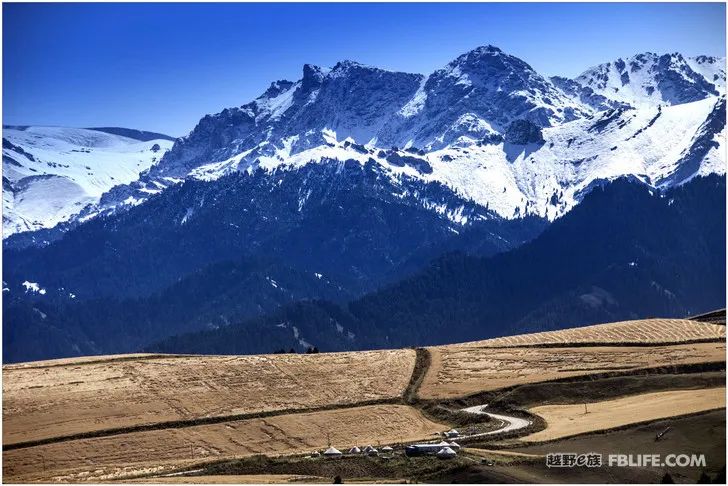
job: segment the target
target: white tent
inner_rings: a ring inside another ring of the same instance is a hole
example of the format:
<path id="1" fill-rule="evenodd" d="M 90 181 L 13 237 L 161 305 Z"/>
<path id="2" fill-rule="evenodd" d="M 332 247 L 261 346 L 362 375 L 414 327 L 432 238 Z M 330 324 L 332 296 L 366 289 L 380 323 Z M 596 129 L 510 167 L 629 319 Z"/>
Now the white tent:
<path id="1" fill-rule="evenodd" d="M 381 449 L 381 451 L 384 453 L 389 453 L 393 452 L 393 448 L 388 446 L 386 446 Z"/>
<path id="2" fill-rule="evenodd" d="M 343 455 L 340 451 L 333 447 L 329 447 L 324 453 L 324 456 L 327 457 L 331 458 L 340 457 Z"/>
<path id="3" fill-rule="evenodd" d="M 449 447 L 444 447 L 436 454 L 438 458 L 443 459 L 449 459 L 454 458 L 457 454 L 454 450 Z"/>
<path id="4" fill-rule="evenodd" d="M 321 454 L 317 451 L 314 451 L 311 455 L 311 457 L 319 457 L 320 455 Z"/>
<path id="5" fill-rule="evenodd" d="M 454 450 L 456 451 L 460 450 L 461 446 L 457 443 L 453 441 L 449 443 L 449 447 Z"/>
<path id="6" fill-rule="evenodd" d="M 369 445 L 364 448 L 364 453 L 368 454 L 369 455 L 374 455 L 378 454 L 378 453 L 377 449 L 376 449 L 370 445 Z"/>
<path id="7" fill-rule="evenodd" d="M 443 447 L 449 447 L 450 445 L 450 443 L 445 441 L 441 441 L 438 445 L 437 443 L 438 446 Z"/>
<path id="8" fill-rule="evenodd" d="M 451 430 L 444 433 L 445 436 L 449 438 L 457 437 L 461 434 L 455 429 L 451 429 Z"/>
<path id="9" fill-rule="evenodd" d="M 352 447 L 349 451 L 348 450 L 349 454 L 359 454 L 361 453 L 361 449 L 356 446 L 354 447 Z"/>

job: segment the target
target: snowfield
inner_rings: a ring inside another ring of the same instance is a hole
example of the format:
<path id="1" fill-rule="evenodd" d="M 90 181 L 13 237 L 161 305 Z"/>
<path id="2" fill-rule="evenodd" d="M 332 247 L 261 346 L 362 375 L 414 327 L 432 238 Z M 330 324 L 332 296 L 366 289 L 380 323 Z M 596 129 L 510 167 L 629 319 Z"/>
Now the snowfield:
<path id="1" fill-rule="evenodd" d="M 544 144 L 517 145 L 506 142 L 483 145 L 472 139 L 462 138 L 452 146 L 420 156 L 400 150 L 401 155 L 423 159 L 432 167 L 432 173 L 424 173 L 409 165 L 399 166 L 391 163 L 379 148 L 358 146 L 351 137 L 340 141 L 332 130 L 325 130 L 326 143 L 301 152 L 293 152 L 294 138 L 284 139 L 270 155 L 259 155 L 269 142 L 220 162 L 203 165 L 190 173 L 190 177 L 207 181 L 213 181 L 233 171 L 261 169 L 271 172 L 278 170 L 293 170 L 311 163 L 354 160 L 362 164 L 373 161 L 383 166 L 394 180 L 404 175 L 428 182 L 441 182 L 457 193 L 508 218 L 534 214 L 553 219 L 571 210 L 592 185 L 624 176 L 632 176 L 657 187 L 675 173 L 684 155 L 689 152 L 703 123 L 723 100 L 717 96 L 694 102 L 671 106 L 650 106 L 640 109 L 610 110 L 543 130 Z M 711 147 L 705 156 L 697 171 L 679 182 L 683 183 L 696 176 L 712 173 L 726 174 L 726 164 L 723 152 L 717 147 Z M 725 142 L 725 128 L 713 137 L 719 145 Z M 464 224 L 468 222 L 451 217 L 452 221 Z M 258 154 L 253 161 L 249 156 L 253 153 Z"/>
<path id="2" fill-rule="evenodd" d="M 160 160 L 162 156 L 173 144 L 171 140 L 159 139 L 143 141 L 90 129 L 33 126 L 17 128 L 3 127 L 3 237 L 19 232 L 52 227 L 71 218 L 88 205 L 98 202 L 101 196 L 112 187 L 121 184 L 127 184 L 137 179 L 141 173 Z"/>

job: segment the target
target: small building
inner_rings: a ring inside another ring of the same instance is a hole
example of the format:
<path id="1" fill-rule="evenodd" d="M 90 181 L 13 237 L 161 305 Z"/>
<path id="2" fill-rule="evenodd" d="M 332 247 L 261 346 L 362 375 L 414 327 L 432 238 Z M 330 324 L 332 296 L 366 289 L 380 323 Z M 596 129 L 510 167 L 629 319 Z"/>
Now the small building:
<path id="1" fill-rule="evenodd" d="M 450 459 L 455 458 L 457 454 L 454 450 L 449 447 L 445 447 L 438 451 L 436 455 L 439 459 Z"/>
<path id="2" fill-rule="evenodd" d="M 310 456 L 311 457 L 319 457 L 320 455 L 321 454 L 317 451 L 313 451 Z"/>
<path id="3" fill-rule="evenodd" d="M 388 454 L 393 452 L 394 451 L 392 447 L 388 446 L 386 446 L 381 449 L 382 454 L 383 453 L 384 453 Z"/>
<path id="4" fill-rule="evenodd" d="M 329 447 L 324 453 L 324 456 L 328 458 L 338 458 L 342 457 L 342 453 L 337 449 L 333 447 Z"/>
<path id="5" fill-rule="evenodd" d="M 455 438 L 460 436 L 460 434 L 456 429 L 452 429 L 442 434 L 447 438 Z"/>
<path id="6" fill-rule="evenodd" d="M 361 449 L 356 446 L 354 446 L 347 452 L 350 454 L 359 454 L 362 452 Z"/>
<path id="7" fill-rule="evenodd" d="M 443 441 L 437 443 L 427 443 L 410 445 L 405 448 L 405 455 L 409 456 L 430 455 L 438 454 L 437 453 L 444 448 L 450 447 L 450 443 Z"/>

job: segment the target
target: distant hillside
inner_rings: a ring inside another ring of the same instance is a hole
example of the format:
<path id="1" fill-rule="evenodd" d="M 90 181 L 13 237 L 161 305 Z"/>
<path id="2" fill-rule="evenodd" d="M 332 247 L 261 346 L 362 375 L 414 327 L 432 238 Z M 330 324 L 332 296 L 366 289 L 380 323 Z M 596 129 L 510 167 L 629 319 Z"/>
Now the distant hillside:
<path id="1" fill-rule="evenodd" d="M 297 80 L 276 80 L 258 97 L 202 117 L 188 135 L 177 138 L 127 128 L 6 127 L 3 131 L 3 287 L 6 346 L 12 359 L 133 351 L 172 336 L 201 331 L 239 333 L 219 343 L 242 352 L 265 352 L 280 346 L 350 349 L 477 339 L 523 329 L 539 329 L 649 315 L 682 316 L 722 305 L 716 274 L 725 270 L 724 241 L 715 236 L 724 225 L 725 205 L 708 179 L 694 183 L 707 193 L 688 202 L 681 186 L 711 174 L 725 175 L 725 71 L 723 58 L 647 54 L 603 63 L 575 79 L 544 77 L 525 61 L 489 44 L 465 53 L 427 75 L 390 71 L 345 60 L 328 67 L 305 64 Z M 488 259 L 532 241 L 552 222 L 554 227 L 535 244 L 501 259 Z M 218 343 L 203 344 L 215 353 Z"/>
<path id="2" fill-rule="evenodd" d="M 3 238 L 20 233 L 31 233 L 64 226 L 71 222 L 79 223 L 83 221 L 80 215 L 95 215 L 90 207 L 99 202 L 103 194 L 115 186 L 129 183 L 138 179 L 140 174 L 159 162 L 166 151 L 171 148 L 173 139 L 165 135 L 120 128 L 99 129 L 35 126 L 4 126 L 2 131 L 3 195 Z M 28 239 L 30 243 L 40 243 L 44 238 L 31 234 Z M 123 205 L 131 205 L 134 200 L 127 200 Z"/>
<path id="3" fill-rule="evenodd" d="M 171 136 L 159 133 L 126 128 L 118 127 L 92 127 L 87 129 L 123 136 L 141 141 L 147 141 L 160 139 L 174 142 L 176 138 Z"/>
<path id="4" fill-rule="evenodd" d="M 147 348 L 152 351 L 202 353 L 246 353 L 269 352 L 278 347 L 301 349 L 300 339 L 323 350 L 408 346 L 464 341 L 626 319 L 659 316 L 686 316 L 725 306 L 725 177 L 709 176 L 660 194 L 643 185 L 621 180 L 591 193 L 578 208 L 554 223 L 537 239 L 515 250 L 490 258 L 476 258 L 457 253 L 442 257 L 421 273 L 341 307 L 321 302 L 304 302 L 289 306 L 272 315 L 212 331 L 174 337 Z M 339 328 L 353 333 L 356 337 L 347 341 Z"/>

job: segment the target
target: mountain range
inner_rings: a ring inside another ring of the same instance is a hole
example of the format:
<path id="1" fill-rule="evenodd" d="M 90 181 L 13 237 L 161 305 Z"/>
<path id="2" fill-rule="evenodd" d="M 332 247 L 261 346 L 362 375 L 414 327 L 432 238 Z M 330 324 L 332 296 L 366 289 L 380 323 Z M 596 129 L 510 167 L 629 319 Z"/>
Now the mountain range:
<path id="1" fill-rule="evenodd" d="M 524 61 L 489 45 L 472 50 L 429 75 L 393 72 L 342 60 L 331 68 L 305 65 L 299 81 L 274 81 L 257 100 L 204 117 L 187 136 L 174 140 L 159 134 L 116 128 L 3 127 L 5 356 L 16 360 L 68 355 L 123 352 L 149 347 L 172 351 L 188 342 L 171 336 L 196 332 L 231 333 L 258 346 L 238 345 L 237 352 L 259 352 L 273 342 L 302 347 L 301 340 L 326 350 L 442 342 L 455 338 L 485 338 L 508 329 L 521 331 L 655 313 L 681 314 L 722 304 L 716 277 L 704 281 L 711 289 L 695 293 L 684 288 L 687 275 L 710 272 L 709 264 L 725 269 L 725 261 L 712 256 L 719 241 L 713 221 L 725 225 L 725 59 L 648 53 L 595 66 L 574 79 L 541 76 Z M 636 232 L 635 226 L 606 239 L 617 246 L 569 246 L 575 240 L 634 211 L 652 232 Z M 570 267 L 574 252 L 590 252 L 583 256 L 588 275 L 566 272 L 563 284 L 543 279 L 557 268 Z M 646 261 L 631 273 L 614 273 L 641 245 Z M 654 242 L 675 232 L 701 236 L 676 242 L 677 254 Z M 680 297 L 668 303 L 663 297 L 633 299 L 658 287 Z M 474 279 L 455 282 L 437 274 L 438 264 Z M 297 311 L 315 317 L 292 325 L 280 320 L 280 312 L 293 319 Z M 526 276 L 534 272 L 551 293 L 539 293 Z M 621 205 L 616 215 L 605 197 L 621 198 L 635 206 Z M 464 323 L 458 332 L 448 333 L 447 319 L 456 317 Z M 674 262 L 674 274 L 664 274 L 658 261 Z M 329 340 L 322 320 L 339 323 Z M 632 279 L 622 292 L 615 285 L 617 277 Z M 442 306 L 424 305 L 439 291 Z M 392 308 L 392 302 L 413 302 L 412 307 Z M 528 314 L 506 311 L 504 306 L 516 306 Z M 418 330 L 410 319 L 431 323 Z M 389 303 L 394 288 L 405 293 Z M 457 299 L 447 293 L 466 289 Z M 705 219 L 706 228 L 689 222 Z M 207 336 L 200 343 L 214 343 L 216 338 Z"/>
<path id="2" fill-rule="evenodd" d="M 260 97 L 247 104 L 204 117 L 190 133 L 171 144 L 159 143 L 163 150 L 151 157 L 104 159 L 93 150 L 124 152 L 120 146 L 137 136 L 101 129 L 90 132 L 32 127 L 4 128 L 4 169 L 19 166 L 37 176 L 62 175 L 47 163 L 86 168 L 82 158 L 98 161 L 107 171 L 133 165 L 140 178 L 110 174 L 107 181 L 93 167 L 84 174 L 94 181 L 93 200 L 69 201 L 60 215 L 36 225 L 24 223 L 5 206 L 4 237 L 23 230 L 52 227 L 60 221 L 83 219 L 137 203 L 189 178 L 210 181 L 232 172 L 281 169 L 294 170 L 308 163 L 329 160 L 375 161 L 393 179 L 406 175 L 427 183 L 438 182 L 507 219 L 530 213 L 552 220 L 572 208 L 593 183 L 629 174 L 655 186 L 666 185 L 683 160 L 700 142 L 700 127 L 724 109 L 725 59 L 707 56 L 685 57 L 678 53 L 662 55 L 647 53 L 593 67 L 574 79 L 541 76 L 525 62 L 491 45 L 472 50 L 427 76 L 388 71 L 345 60 L 328 69 L 305 64 L 299 81 L 276 80 Z M 701 165 L 682 177 L 725 170 L 723 156 L 714 146 L 703 155 Z M 718 144 L 724 137 L 723 127 L 711 127 Z M 35 167 L 22 154 L 29 153 L 44 167 Z M 72 174 L 70 180 L 84 186 L 83 174 Z"/>
<path id="3" fill-rule="evenodd" d="M 342 305 L 319 300 L 290 304 L 273 313 L 220 328 L 172 336 L 144 348 L 153 352 L 246 354 L 271 352 L 277 349 L 304 351 L 310 342 L 323 351 L 429 345 L 470 341 L 525 332 L 536 332 L 651 316 L 691 316 L 725 304 L 725 229 L 725 178 L 711 175 L 659 194 L 640 183 L 623 179 L 589 194 L 580 206 L 548 227 L 539 237 L 513 250 L 486 259 L 460 252 L 444 254 L 415 275 Z"/>

